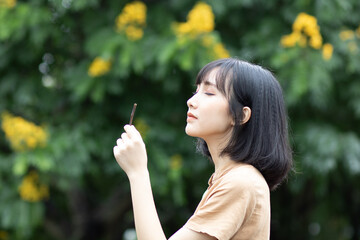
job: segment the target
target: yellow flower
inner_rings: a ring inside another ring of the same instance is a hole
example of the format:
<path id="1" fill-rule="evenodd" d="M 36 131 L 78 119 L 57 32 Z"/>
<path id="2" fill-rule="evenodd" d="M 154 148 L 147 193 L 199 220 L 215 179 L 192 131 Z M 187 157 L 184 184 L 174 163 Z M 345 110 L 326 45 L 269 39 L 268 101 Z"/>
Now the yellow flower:
<path id="1" fill-rule="evenodd" d="M 341 31 L 339 35 L 341 40 L 345 41 L 348 40 L 353 39 L 355 35 L 354 31 L 350 30 L 345 30 Z"/>
<path id="2" fill-rule="evenodd" d="M 36 202 L 40 201 L 49 197 L 49 193 L 48 186 L 47 186 L 43 184 L 39 183 L 39 177 L 37 172 L 33 171 L 32 170 L 29 174 L 25 176 L 21 184 L 18 189 L 19 191 L 20 196 L 23 200 L 31 202 Z"/>
<path id="3" fill-rule="evenodd" d="M 299 36 L 297 41 L 300 46 L 302 47 L 306 47 L 307 43 L 307 39 L 304 35 L 300 34 L 300 36 Z"/>
<path id="4" fill-rule="evenodd" d="M 146 20 L 146 5 L 143 3 L 139 1 L 134 1 L 134 2 L 127 4 L 126 5 L 123 10 L 123 14 L 128 17 L 131 23 L 145 24 Z"/>
<path id="5" fill-rule="evenodd" d="M 310 26 L 315 26 L 317 25 L 317 21 L 315 17 L 312 16 L 302 12 L 303 13 L 298 14 L 298 15 L 293 24 L 293 31 L 301 32 L 301 31 Z"/>
<path id="6" fill-rule="evenodd" d="M 211 8 L 212 7 L 207 4 L 202 2 L 198 2 L 188 14 L 187 17 L 187 22 L 183 23 L 179 23 L 175 25 L 175 32 L 179 35 L 184 35 L 189 34 L 193 36 L 196 36 L 203 33 L 208 33 L 214 30 L 215 22 L 215 18 Z"/>
<path id="7" fill-rule="evenodd" d="M 17 2 L 16 0 L 0 0 L 0 7 L 11 8 L 15 7 L 15 6 Z"/>
<path id="8" fill-rule="evenodd" d="M 189 13 L 187 17 L 188 22 L 193 26 L 193 29 L 199 32 L 210 32 L 214 30 L 214 14 L 213 14 L 211 6 L 207 5 L 206 3 L 200 2 L 199 1 Z"/>
<path id="9" fill-rule="evenodd" d="M 288 47 L 292 47 L 296 45 L 296 41 L 294 37 L 293 38 L 293 34 L 288 34 L 290 35 L 285 35 L 281 37 L 281 41 L 280 41 L 282 46 L 286 48 Z"/>
<path id="10" fill-rule="evenodd" d="M 225 58 L 229 58 L 230 56 L 229 52 L 226 49 L 222 43 L 218 42 L 216 38 L 211 34 L 205 34 L 207 35 L 203 35 L 201 39 L 201 44 L 209 50 L 209 53 L 212 58 L 216 59 Z"/>
<path id="11" fill-rule="evenodd" d="M 317 25 L 307 25 L 304 29 L 304 34 L 305 32 L 307 36 L 311 37 L 315 35 L 320 35 L 320 27 Z"/>
<path id="12" fill-rule="evenodd" d="M 303 47 L 306 46 L 307 41 L 305 36 L 303 36 L 300 32 L 296 31 L 288 35 L 283 36 L 281 39 L 281 45 L 284 47 L 294 47 L 298 42 L 299 44 L 299 45 Z"/>
<path id="13" fill-rule="evenodd" d="M 125 31 L 126 34 L 129 39 L 130 40 L 134 41 L 142 38 L 143 36 L 143 30 L 140 28 L 133 26 L 128 26 Z"/>
<path id="14" fill-rule="evenodd" d="M 135 41 L 142 38 L 143 36 L 143 28 L 145 27 L 146 23 L 146 9 L 147 11 L 146 5 L 142 2 L 138 1 L 134 1 L 134 2 L 126 4 L 122 11 L 118 16 L 116 19 L 116 27 L 118 32 L 125 32 L 126 35 L 129 40 L 134 41 Z"/>
<path id="15" fill-rule="evenodd" d="M 45 146 L 48 137 L 46 131 L 41 127 L 20 117 L 14 116 L 7 112 L 5 112 L 1 115 L 2 121 L 2 128 L 5 133 L 6 138 L 10 141 L 11 147 L 16 151 L 24 151 L 34 149 L 38 147 L 42 147 Z"/>
<path id="16" fill-rule="evenodd" d="M 327 43 L 323 45 L 322 53 L 323 59 L 327 60 L 331 59 L 333 52 L 333 48 L 332 44 Z"/>
<path id="17" fill-rule="evenodd" d="M 319 27 L 317 24 L 317 19 L 313 16 L 309 15 L 305 13 L 300 13 L 295 20 L 293 24 L 293 31 L 295 32 L 299 32 L 303 31 L 306 35 L 311 36 L 315 34 L 319 34 Z"/>
<path id="18" fill-rule="evenodd" d="M 31 136 L 30 137 L 26 139 L 26 144 L 31 148 L 35 148 L 37 143 L 37 141 L 35 137 Z"/>
<path id="19" fill-rule="evenodd" d="M 321 35 L 313 35 L 310 39 L 309 45 L 315 49 L 320 49 L 322 45 L 322 39 Z"/>
<path id="20" fill-rule="evenodd" d="M 293 31 L 291 34 L 283 36 L 281 39 L 281 45 L 284 47 L 293 47 L 297 44 L 302 47 L 306 46 L 308 42 L 310 46 L 315 49 L 320 49 L 322 45 L 322 37 L 320 33 L 320 28 L 317 23 L 317 19 L 313 16 L 309 15 L 305 13 L 300 13 L 295 20 L 292 27 Z M 307 36 L 310 40 L 308 41 Z"/>
<path id="21" fill-rule="evenodd" d="M 177 34 L 181 36 L 182 35 L 191 33 L 193 30 L 192 25 L 190 23 L 186 22 L 184 23 L 180 23 L 176 25 L 175 26 Z"/>
<path id="22" fill-rule="evenodd" d="M 92 77 L 96 77 L 104 75 L 108 72 L 110 71 L 111 66 L 111 62 L 100 57 L 96 57 L 91 64 L 88 70 L 88 75 Z"/>
<path id="23" fill-rule="evenodd" d="M 215 43 L 214 50 L 215 57 L 216 59 L 225 58 L 229 58 L 230 56 L 228 52 L 225 48 L 223 44 L 221 43 L 217 43 L 216 45 Z"/>
<path id="24" fill-rule="evenodd" d="M 182 156 L 180 154 L 177 154 L 173 155 L 170 159 L 170 168 L 173 170 L 179 170 L 182 166 Z"/>
<path id="25" fill-rule="evenodd" d="M 227 58 L 230 56 L 228 52 L 225 48 L 223 44 L 217 41 L 211 33 L 214 29 L 215 23 L 215 17 L 212 11 L 211 6 L 207 4 L 202 2 L 198 2 L 190 11 L 187 16 L 187 21 L 183 23 L 174 23 L 173 27 L 176 34 L 178 38 L 178 41 L 182 41 L 188 37 L 193 38 L 200 36 L 201 44 L 208 49 L 208 52 L 212 58 L 218 59 L 221 58 Z"/>
<path id="26" fill-rule="evenodd" d="M 282 46 L 287 47 L 292 47 L 296 45 L 297 40 L 295 36 L 296 33 L 298 33 L 298 32 L 294 32 L 288 35 L 282 36 L 281 41 Z"/>

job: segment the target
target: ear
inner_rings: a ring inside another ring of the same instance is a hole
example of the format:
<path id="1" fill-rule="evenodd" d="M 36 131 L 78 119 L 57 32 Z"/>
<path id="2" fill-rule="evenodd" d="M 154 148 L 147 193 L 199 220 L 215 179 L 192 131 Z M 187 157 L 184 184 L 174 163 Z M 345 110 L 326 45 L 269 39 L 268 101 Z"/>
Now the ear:
<path id="1" fill-rule="evenodd" d="M 251 109 L 249 107 L 245 106 L 244 108 L 243 106 L 243 118 L 241 122 L 241 124 L 244 124 L 250 120 L 251 116 Z"/>
<path id="2" fill-rule="evenodd" d="M 230 123 L 233 128 L 235 125 L 235 121 L 233 117 L 231 120 L 231 123 Z"/>

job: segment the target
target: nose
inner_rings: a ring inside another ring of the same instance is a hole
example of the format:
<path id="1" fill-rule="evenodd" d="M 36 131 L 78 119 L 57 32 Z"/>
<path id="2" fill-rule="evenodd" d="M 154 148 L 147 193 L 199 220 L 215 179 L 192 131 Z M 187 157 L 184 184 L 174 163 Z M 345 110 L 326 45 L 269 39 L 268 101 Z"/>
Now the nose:
<path id="1" fill-rule="evenodd" d="M 197 104 L 196 106 L 196 94 L 197 96 L 196 92 L 192 97 L 187 100 L 187 106 L 190 108 L 196 108 Z"/>

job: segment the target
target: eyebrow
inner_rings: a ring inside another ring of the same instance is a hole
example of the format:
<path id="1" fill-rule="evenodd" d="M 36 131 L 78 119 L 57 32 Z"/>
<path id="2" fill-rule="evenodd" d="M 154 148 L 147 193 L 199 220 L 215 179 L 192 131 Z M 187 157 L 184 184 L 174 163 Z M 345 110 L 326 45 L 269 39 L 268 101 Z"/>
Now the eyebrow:
<path id="1" fill-rule="evenodd" d="M 202 82 L 202 83 L 207 86 L 212 86 L 217 87 L 216 84 L 213 83 L 207 80 L 205 81 Z"/>

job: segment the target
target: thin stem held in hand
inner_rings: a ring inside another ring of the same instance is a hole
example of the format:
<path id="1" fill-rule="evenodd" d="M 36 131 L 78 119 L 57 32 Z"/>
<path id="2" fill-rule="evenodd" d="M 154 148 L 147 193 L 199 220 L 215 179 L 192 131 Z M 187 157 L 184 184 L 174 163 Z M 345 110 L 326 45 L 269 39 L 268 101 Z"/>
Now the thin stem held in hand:
<path id="1" fill-rule="evenodd" d="M 132 125 L 133 119 L 137 105 L 137 103 L 134 103 L 134 104 L 131 114 L 129 125 Z"/>

